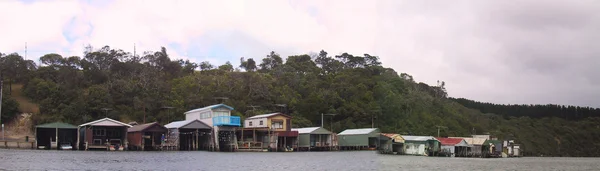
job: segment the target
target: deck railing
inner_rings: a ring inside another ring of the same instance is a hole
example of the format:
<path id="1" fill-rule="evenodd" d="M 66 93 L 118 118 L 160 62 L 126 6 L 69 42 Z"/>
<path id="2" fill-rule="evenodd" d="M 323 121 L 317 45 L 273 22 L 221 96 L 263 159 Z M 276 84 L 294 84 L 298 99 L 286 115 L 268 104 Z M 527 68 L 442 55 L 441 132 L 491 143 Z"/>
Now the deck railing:
<path id="1" fill-rule="evenodd" d="M 217 116 L 212 118 L 213 120 L 213 126 L 241 126 L 241 124 L 240 120 L 241 120 L 239 116 Z"/>

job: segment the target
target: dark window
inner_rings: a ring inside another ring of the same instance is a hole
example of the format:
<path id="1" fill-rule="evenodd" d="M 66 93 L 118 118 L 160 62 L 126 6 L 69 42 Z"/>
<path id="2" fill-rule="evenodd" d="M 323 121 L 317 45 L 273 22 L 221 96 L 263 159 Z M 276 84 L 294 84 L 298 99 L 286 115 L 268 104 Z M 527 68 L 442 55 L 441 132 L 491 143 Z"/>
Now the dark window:
<path id="1" fill-rule="evenodd" d="M 259 125 L 263 125 L 263 121 L 261 121 L 260 120 Z"/>
<path id="2" fill-rule="evenodd" d="M 252 121 L 249 121 L 249 126 L 252 126 Z"/>
<path id="3" fill-rule="evenodd" d="M 94 129 L 93 132 L 94 136 L 106 136 L 106 132 L 105 129 Z"/>

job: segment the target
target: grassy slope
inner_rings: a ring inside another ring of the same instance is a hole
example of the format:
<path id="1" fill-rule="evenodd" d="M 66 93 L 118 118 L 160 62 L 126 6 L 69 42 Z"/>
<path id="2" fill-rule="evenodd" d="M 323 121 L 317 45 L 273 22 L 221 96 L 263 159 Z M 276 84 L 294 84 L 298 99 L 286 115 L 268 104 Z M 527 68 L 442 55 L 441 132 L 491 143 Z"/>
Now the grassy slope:
<path id="1" fill-rule="evenodd" d="M 31 115 L 22 115 L 19 117 L 15 118 L 15 120 L 9 121 L 6 125 L 6 132 L 7 138 L 14 139 L 24 139 L 25 136 L 30 136 L 30 139 L 32 139 L 33 133 L 31 129 L 32 127 L 30 117 L 31 119 Z M 23 113 L 30 113 L 35 114 L 39 113 L 39 105 L 35 103 L 31 102 L 31 100 L 23 95 L 22 96 L 22 92 L 23 84 L 12 84 L 11 97 L 16 100 L 19 104 L 19 110 Z M 4 88 L 9 88 L 5 86 Z"/>

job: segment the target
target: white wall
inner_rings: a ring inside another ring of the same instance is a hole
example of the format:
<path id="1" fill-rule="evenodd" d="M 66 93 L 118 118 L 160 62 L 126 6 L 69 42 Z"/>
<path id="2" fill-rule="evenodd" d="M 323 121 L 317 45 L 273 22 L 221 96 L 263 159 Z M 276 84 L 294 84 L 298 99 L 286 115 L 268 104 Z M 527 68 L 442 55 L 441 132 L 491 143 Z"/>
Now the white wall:
<path id="1" fill-rule="evenodd" d="M 199 119 L 200 117 L 200 113 L 198 112 L 194 112 L 192 113 L 187 113 L 186 116 L 185 120 L 192 120 Z"/>
<path id="2" fill-rule="evenodd" d="M 255 119 L 246 119 L 244 122 L 244 128 L 266 128 L 268 124 L 267 123 L 267 118 L 259 118 Z M 260 121 L 264 122 L 262 123 L 264 124 L 260 125 Z M 250 122 L 252 122 L 252 126 L 250 126 Z"/>

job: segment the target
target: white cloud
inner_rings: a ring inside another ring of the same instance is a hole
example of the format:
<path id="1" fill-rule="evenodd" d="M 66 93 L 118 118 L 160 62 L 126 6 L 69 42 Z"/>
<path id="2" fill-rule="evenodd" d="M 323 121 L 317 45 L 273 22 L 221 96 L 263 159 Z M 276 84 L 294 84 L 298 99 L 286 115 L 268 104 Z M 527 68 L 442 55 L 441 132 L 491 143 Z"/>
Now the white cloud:
<path id="1" fill-rule="evenodd" d="M 178 0 L 166 1 L 152 0 L 96 1 L 55 0 L 34 2 L 25 4 L 17 1 L 0 1 L 0 23 L 10 27 L 0 27 L 0 52 L 21 52 L 25 41 L 32 51 L 41 51 L 38 55 L 54 51 L 70 55 L 80 55 L 85 43 L 98 47 L 106 45 L 132 52 L 134 42 L 138 52 L 159 50 L 160 46 L 166 46 L 172 57 L 202 61 L 220 62 L 231 61 L 235 66 L 241 56 L 260 59 L 273 50 L 284 56 L 326 50 L 332 55 L 344 52 L 360 55 L 367 53 L 380 56 L 384 65 L 412 75 L 418 80 L 434 85 L 437 79 L 446 81 L 451 95 L 501 103 L 572 103 L 590 105 L 595 103 L 587 97 L 575 102 L 570 101 L 593 90 L 595 77 L 571 78 L 566 82 L 581 82 L 581 91 L 564 90 L 569 86 L 555 82 L 552 71 L 566 58 L 559 56 L 544 58 L 524 58 L 528 55 L 547 56 L 551 54 L 566 54 L 579 62 L 589 60 L 589 56 L 598 55 L 598 51 L 587 51 L 595 44 L 575 42 L 589 42 L 598 38 L 598 20 L 598 15 L 584 15 L 598 10 L 597 1 L 580 1 L 573 3 L 566 1 L 550 1 L 546 2 L 522 1 L 517 9 L 515 4 L 502 1 L 435 1 L 381 0 L 377 1 L 331 0 L 255 0 L 251 1 L 237 0 L 214 1 L 194 0 Z M 570 74 L 593 73 L 593 67 L 589 66 L 573 66 L 559 68 Z M 214 46 L 225 48 L 230 56 L 209 56 L 209 49 Z M 545 62 L 546 68 L 529 67 L 541 60 Z M 74 42 L 69 42 L 61 33 L 66 30 Z M 548 91 L 557 91 L 561 98 L 553 98 Z M 181 50 L 174 50 L 169 44 L 181 45 Z M 540 82 L 550 87 L 544 89 L 538 88 Z M 573 53 L 565 53 L 574 47 Z"/>

